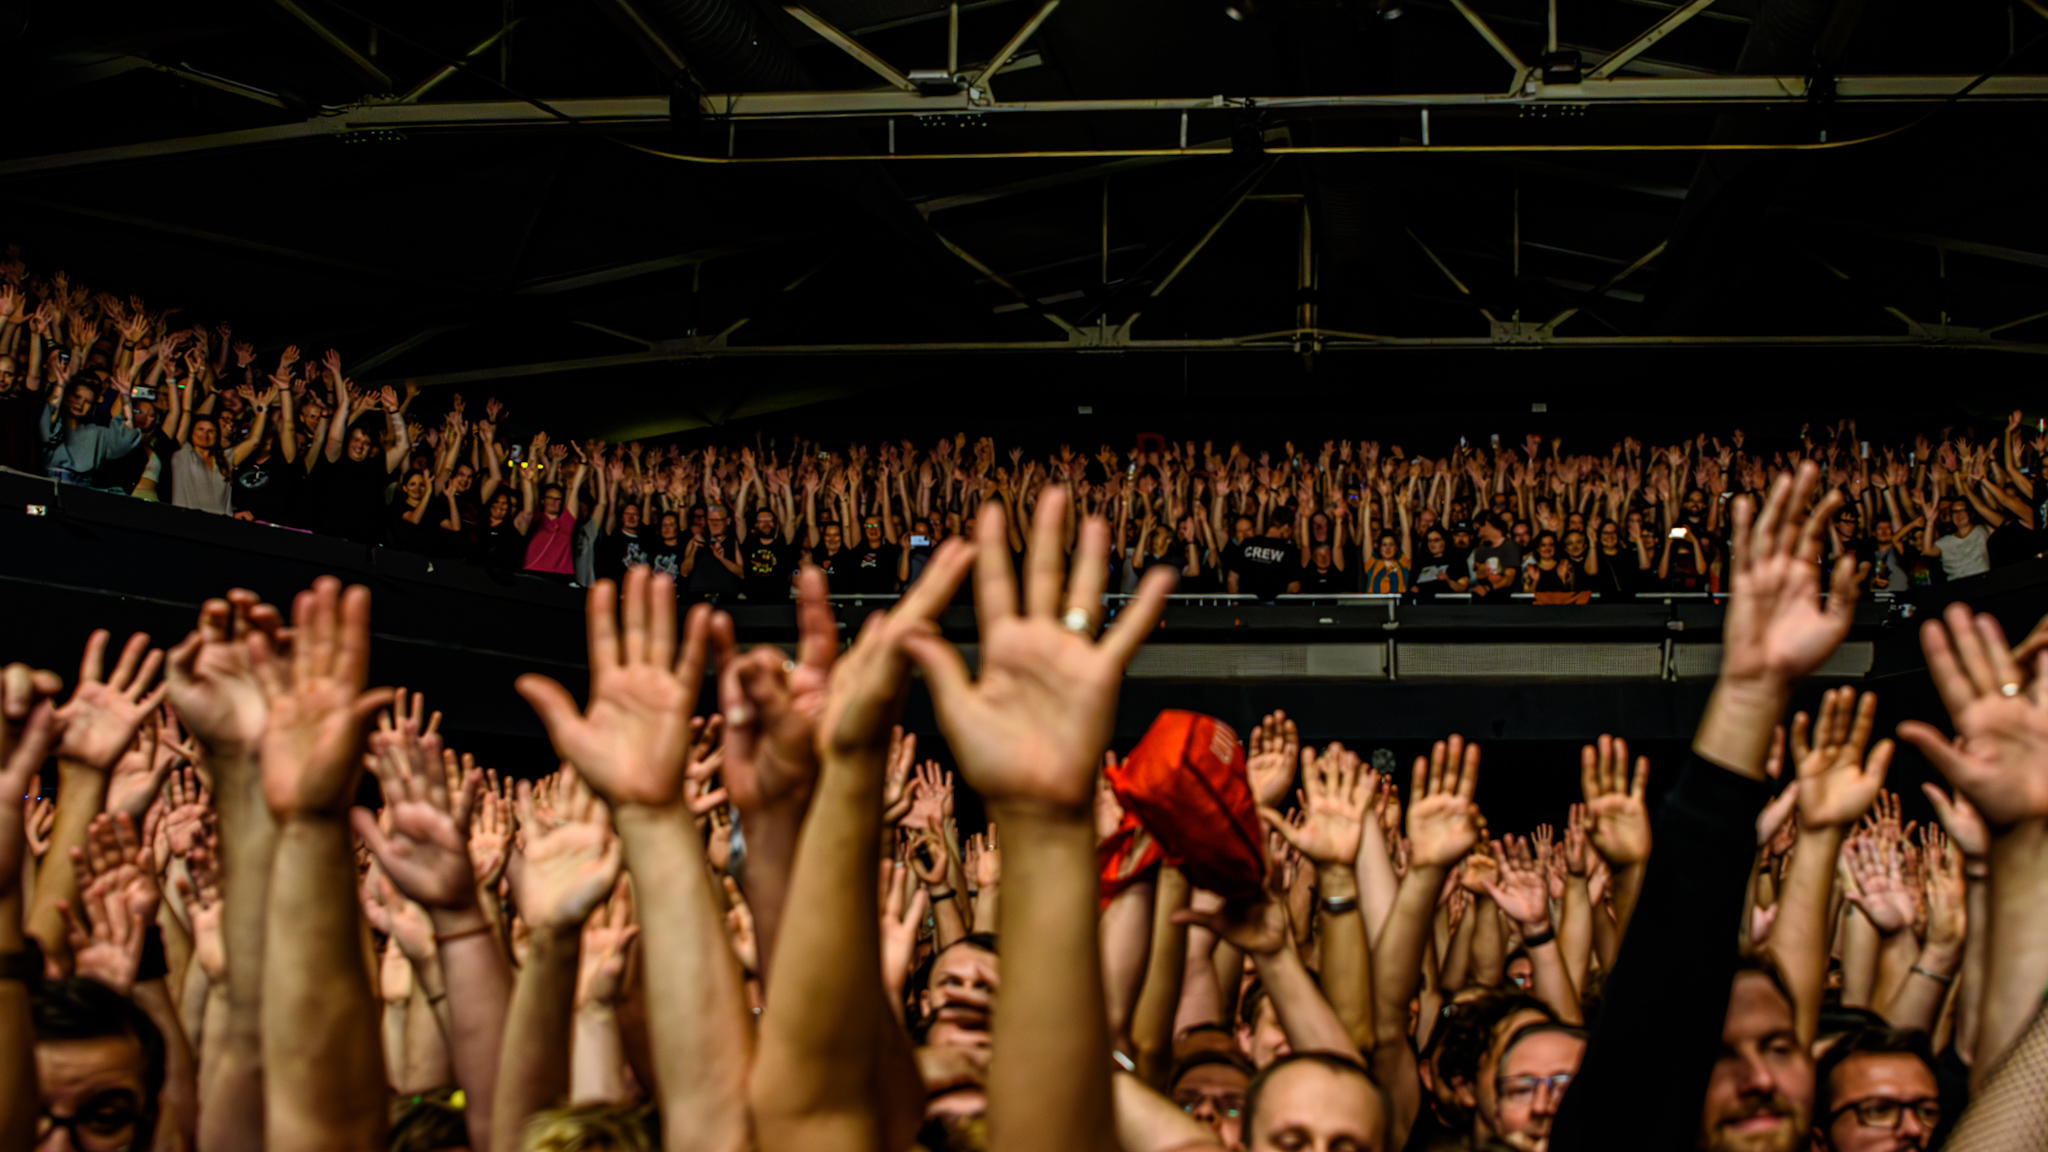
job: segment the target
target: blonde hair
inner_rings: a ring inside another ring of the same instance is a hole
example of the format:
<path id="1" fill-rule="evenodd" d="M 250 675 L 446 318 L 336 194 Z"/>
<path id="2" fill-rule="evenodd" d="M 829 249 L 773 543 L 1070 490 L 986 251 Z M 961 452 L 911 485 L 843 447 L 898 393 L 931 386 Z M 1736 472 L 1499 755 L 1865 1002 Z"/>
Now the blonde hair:
<path id="1" fill-rule="evenodd" d="M 532 1114 L 526 1122 L 520 1146 L 521 1152 L 656 1152 L 659 1144 L 649 1131 L 653 1109 L 643 1105 L 609 1104 L 590 1104 L 546 1110 Z"/>

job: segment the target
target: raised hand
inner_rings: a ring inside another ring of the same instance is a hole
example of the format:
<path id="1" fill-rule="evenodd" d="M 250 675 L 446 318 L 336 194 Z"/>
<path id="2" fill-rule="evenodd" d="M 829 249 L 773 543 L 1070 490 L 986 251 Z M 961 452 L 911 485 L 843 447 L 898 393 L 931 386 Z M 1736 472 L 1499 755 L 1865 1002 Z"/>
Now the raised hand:
<path id="1" fill-rule="evenodd" d="M 622 876 L 615 883 L 608 900 L 584 921 L 574 1004 L 579 1008 L 588 1005 L 611 1005 L 621 997 L 628 956 L 641 928 L 635 921 L 631 882 Z"/>
<path id="2" fill-rule="evenodd" d="M 1283 799 L 1294 782 L 1299 746 L 1298 726 L 1282 710 L 1266 715 L 1249 733 L 1246 743 L 1247 770 L 1257 802 L 1265 806 L 1275 806 Z"/>
<path id="3" fill-rule="evenodd" d="M 95 877 L 81 888 L 78 907 L 63 899 L 57 903 L 65 922 L 76 976 L 92 979 L 125 996 L 132 992 L 142 957 L 146 923 L 143 913 L 132 910 L 119 892 L 120 881 L 111 874 Z"/>
<path id="4" fill-rule="evenodd" d="M 526 837 L 522 866 L 513 873 L 513 897 L 523 919 L 535 930 L 576 930 L 609 895 L 619 876 L 623 850 L 610 825 L 609 813 L 603 802 L 572 776 L 566 782 L 561 809 L 566 819 L 548 830 Z M 521 780 L 518 793 L 522 816 L 531 816 L 532 786 Z"/>
<path id="5" fill-rule="evenodd" d="M 1628 746 L 1624 739 L 1602 734 L 1595 744 L 1582 747 L 1581 776 L 1589 824 L 1586 830 L 1595 848 L 1615 871 L 1646 862 L 1651 849 L 1651 827 L 1645 794 L 1649 765 L 1647 757 L 1637 757 L 1632 778 L 1629 771 Z"/>
<path id="6" fill-rule="evenodd" d="M 592 586 L 587 598 L 591 683 L 588 709 L 580 713 L 568 691 L 551 678 L 536 674 L 522 675 L 514 686 L 540 716 L 557 750 L 576 767 L 580 777 L 610 803 L 665 806 L 681 795 L 690 740 L 689 722 L 704 669 L 706 636 L 712 612 L 705 605 L 692 608 L 684 623 L 681 651 L 677 645 L 674 584 L 671 578 L 636 566 L 627 573 L 622 587 L 601 579 Z"/>
<path id="7" fill-rule="evenodd" d="M 901 991 L 914 963 L 918 936 L 929 907 L 929 898 L 923 886 L 915 881 L 911 869 L 899 860 L 880 861 L 879 888 L 881 967 L 884 984 L 892 993 L 892 1004 L 901 1001 Z"/>
<path id="8" fill-rule="evenodd" d="M 439 734 L 421 734 L 415 716 L 392 719 L 387 713 L 369 742 L 371 763 L 390 813 L 388 830 L 370 810 L 356 807 L 351 814 L 352 826 L 400 892 L 430 909 L 470 908 L 476 900 L 475 874 L 468 850 L 466 831 L 481 787 L 481 774 L 472 768 L 452 794 L 441 762 Z"/>
<path id="9" fill-rule="evenodd" d="M 1990 834 L 1982 818 L 1964 795 L 1959 792 L 1952 798 L 1932 783 L 1923 783 L 1922 788 L 1934 810 L 1937 818 L 1952 844 L 1967 858 L 1981 859 L 1990 851 Z"/>
<path id="10" fill-rule="evenodd" d="M 1964 944 L 1967 924 L 1966 889 L 1962 855 L 1953 841 L 1930 828 L 1923 833 L 1925 867 L 1923 881 L 1923 899 L 1925 911 L 1925 944 L 1935 948 L 1961 948 Z"/>
<path id="11" fill-rule="evenodd" d="M 254 753 L 261 739 L 268 712 L 268 700 L 256 676 L 249 639 L 252 631 L 265 634 L 273 651 L 286 646 L 281 633 L 283 623 L 275 608 L 262 602 L 248 589 L 233 589 L 225 597 L 207 600 L 201 607 L 196 628 L 168 653 L 166 684 L 170 705 L 189 733 L 217 758 L 233 758 Z"/>
<path id="12" fill-rule="evenodd" d="M 1484 890 L 1504 912 L 1521 926 L 1525 934 L 1534 934 L 1550 928 L 1550 914 L 1546 879 L 1542 870 L 1534 864 L 1527 842 L 1510 839 L 1498 862 L 1498 879 L 1481 879 Z"/>
<path id="13" fill-rule="evenodd" d="M 163 699 L 164 689 L 149 690 L 164 660 L 162 650 L 148 649 L 149 635 L 136 632 L 126 643 L 111 675 L 103 675 L 105 652 L 110 633 L 102 628 L 91 633 L 81 662 L 79 680 L 69 700 L 56 711 L 62 730 L 56 755 L 102 772 L 110 770 Z"/>
<path id="14" fill-rule="evenodd" d="M 1953 742 L 1928 723 L 1910 720 L 1899 725 L 1898 734 L 1919 748 L 1995 831 L 2048 813 L 2048 652 L 2036 653 L 2030 670 L 2023 670 L 2014 660 L 1999 623 L 1990 615 L 1974 615 L 1966 604 L 1950 604 L 1941 620 L 1929 620 L 1920 630 L 1931 676 L 1949 712 L 1957 737 Z"/>
<path id="15" fill-rule="evenodd" d="M 0 892 L 12 889 L 22 873 L 22 853 L 25 846 L 39 859 L 48 848 L 50 829 L 54 822 L 54 804 L 38 799 L 25 799 L 19 804 L 7 798 L 27 795 L 59 731 L 56 709 L 51 697 L 62 686 L 53 674 L 36 672 L 19 663 L 0 668 Z"/>
<path id="16" fill-rule="evenodd" d="M 200 844 L 187 857 L 187 875 L 178 877 L 176 881 L 190 922 L 193 938 L 193 957 L 212 986 L 223 986 L 226 978 L 226 960 L 222 920 L 223 905 L 213 850 L 209 845 Z"/>
<path id="17" fill-rule="evenodd" d="M 882 823 L 886 826 L 894 825 L 904 819 L 914 805 L 914 791 L 911 785 L 912 770 L 915 760 L 917 739 L 914 732 L 906 732 L 900 724 L 893 727 L 885 771 Z"/>
<path id="18" fill-rule="evenodd" d="M 160 737 L 158 717 L 152 716 L 146 720 L 125 752 L 115 763 L 109 773 L 105 811 L 125 813 L 133 818 L 141 818 L 154 801 L 175 760 L 175 752 L 169 759 L 159 755 Z"/>
<path id="19" fill-rule="evenodd" d="M 905 633 L 901 643 L 927 679 L 941 724 L 967 783 L 994 805 L 1042 806 L 1085 819 L 1092 803 L 1097 759 L 1109 742 L 1117 693 L 1125 665 L 1159 618 L 1175 577 L 1163 565 L 1147 572 L 1137 592 L 1098 641 L 1091 638 L 1102 611 L 1109 552 L 1109 525 L 1098 516 L 1083 520 L 1070 572 L 1062 573 L 1062 539 L 1067 497 L 1062 488 L 1048 487 L 1040 496 L 1032 528 L 1020 616 L 1002 506 L 986 505 L 976 523 L 975 587 L 981 646 L 979 676 L 971 679 L 958 652 L 932 628 Z M 942 604 L 964 565 L 964 552 L 947 556 L 938 601 Z M 924 580 L 940 560 L 936 553 Z"/>
<path id="20" fill-rule="evenodd" d="M 250 640 L 254 669 L 270 704 L 259 750 L 265 802 L 281 820 L 299 815 L 340 816 L 347 811 L 361 766 L 358 756 L 364 722 L 391 697 L 389 689 L 366 690 L 369 643 L 369 591 L 353 585 L 344 593 L 338 580 L 327 575 L 294 599 L 289 663 L 271 648 L 268 635 L 255 631 Z"/>
<path id="21" fill-rule="evenodd" d="M 1447 868 L 1469 853 L 1480 840 L 1478 810 L 1471 800 L 1476 789 L 1480 752 L 1478 744 L 1466 744 L 1460 735 L 1452 735 L 1448 740 L 1435 742 L 1429 757 L 1416 757 L 1407 809 L 1409 863 L 1411 868 Z"/>
<path id="22" fill-rule="evenodd" d="M 1352 866 L 1357 859 L 1372 791 L 1365 785 L 1370 772 L 1361 772 L 1359 756 L 1335 743 L 1319 758 L 1311 748 L 1302 751 L 1303 794 L 1300 809 L 1304 819 L 1298 827 L 1273 807 L 1262 806 L 1257 810 L 1262 821 L 1302 854 L 1322 866 Z"/>
<path id="23" fill-rule="evenodd" d="M 1813 829 L 1850 824 L 1868 809 L 1881 791 L 1894 746 L 1889 739 L 1881 740 L 1864 755 L 1875 723 L 1876 694 L 1864 692 L 1859 703 L 1854 688 L 1842 687 L 1824 692 L 1817 719 L 1810 723 L 1805 712 L 1794 715 L 1790 744 L 1797 773 L 1797 805 L 1802 828 Z"/>
<path id="24" fill-rule="evenodd" d="M 1746 496 L 1733 500 L 1729 607 L 1724 621 L 1723 681 L 1778 692 L 1812 672 L 1840 645 L 1848 630 L 1867 564 L 1836 566 L 1825 605 L 1820 600 L 1819 564 L 1822 534 L 1844 498 L 1832 488 L 1808 509 L 1819 483 L 1819 468 L 1805 461 L 1792 478 L 1782 477 L 1772 486 L 1760 512 Z"/>
<path id="25" fill-rule="evenodd" d="M 487 786 L 478 793 L 478 801 L 468 828 L 467 850 L 478 886 L 485 890 L 493 890 L 507 863 L 514 826 L 514 819 L 510 807 L 494 789 Z"/>
<path id="26" fill-rule="evenodd" d="M 1897 846 L 1884 838 L 1861 833 L 1849 841 L 1844 850 L 1844 861 L 1850 882 L 1845 887 L 1845 898 L 1860 909 L 1881 933 L 1890 935 L 1912 924 L 1918 911 L 1916 894 L 1906 882 L 1902 871 L 1903 862 Z"/>
<path id="27" fill-rule="evenodd" d="M 827 601 L 824 574 L 807 566 L 798 581 L 797 612 L 799 640 L 796 660 L 789 660 L 778 647 L 762 645 L 740 654 L 727 616 L 714 618 L 710 637 L 717 656 L 719 700 L 725 723 L 725 777 L 728 793 L 745 818 L 794 818 L 805 809 L 818 771 L 816 746 L 838 644 L 838 626 Z"/>

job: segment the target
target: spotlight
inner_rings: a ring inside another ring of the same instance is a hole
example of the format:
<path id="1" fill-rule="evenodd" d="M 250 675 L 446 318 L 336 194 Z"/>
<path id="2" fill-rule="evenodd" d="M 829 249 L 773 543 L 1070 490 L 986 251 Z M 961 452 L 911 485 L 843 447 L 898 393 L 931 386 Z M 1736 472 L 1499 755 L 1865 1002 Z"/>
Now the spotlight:
<path id="1" fill-rule="evenodd" d="M 1242 23 L 1251 21 L 1261 14 L 1257 0 L 1228 0 L 1223 9 L 1225 15 L 1233 21 Z"/>
<path id="2" fill-rule="evenodd" d="M 1400 0 L 1378 0 L 1376 11 L 1377 15 L 1384 21 L 1392 21 L 1400 18 L 1405 11 Z"/>

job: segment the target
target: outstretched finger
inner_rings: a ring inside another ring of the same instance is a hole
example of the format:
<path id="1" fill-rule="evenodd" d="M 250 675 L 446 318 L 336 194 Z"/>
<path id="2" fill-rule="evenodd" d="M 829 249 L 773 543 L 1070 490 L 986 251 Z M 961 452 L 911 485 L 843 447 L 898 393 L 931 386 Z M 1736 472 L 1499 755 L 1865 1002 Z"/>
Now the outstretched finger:
<path id="1" fill-rule="evenodd" d="M 977 622 L 984 636 L 996 621 L 1016 615 L 1016 592 L 1004 508 L 999 502 L 991 501 L 983 505 L 976 523 L 974 582 Z"/>
<path id="2" fill-rule="evenodd" d="M 1967 605 L 1958 602 L 1949 606 L 1943 613 L 1950 634 L 1949 638 L 1963 671 L 1967 675 L 1976 695 L 1986 695 L 1999 690 L 2000 683 L 1992 669 L 1990 659 L 1976 626 L 1975 615 Z"/>
<path id="3" fill-rule="evenodd" d="M 797 582 L 797 613 L 798 635 L 797 663 L 821 672 L 829 671 L 839 647 L 838 624 L 829 604 L 827 580 L 821 568 L 806 563 L 800 570 Z"/>
<path id="4" fill-rule="evenodd" d="M 609 579 L 599 579 L 592 584 L 586 597 L 586 625 L 590 670 L 594 679 L 603 670 L 617 667 L 620 662 L 620 641 L 617 614 L 619 595 L 618 585 Z M 627 580 L 634 579 L 636 569 L 628 569 Z"/>
<path id="5" fill-rule="evenodd" d="M 1101 646 L 1114 660 L 1119 667 L 1127 666 L 1135 652 L 1156 627 L 1178 577 L 1176 569 L 1164 565 L 1156 566 L 1145 573 L 1133 598 L 1124 605 L 1102 638 Z"/>
<path id="6" fill-rule="evenodd" d="M 1067 501 L 1064 488 L 1049 485 L 1041 490 L 1033 515 L 1027 549 L 1024 602 L 1026 615 L 1051 618 L 1056 615 L 1065 581 L 1065 559 L 1063 545 Z"/>

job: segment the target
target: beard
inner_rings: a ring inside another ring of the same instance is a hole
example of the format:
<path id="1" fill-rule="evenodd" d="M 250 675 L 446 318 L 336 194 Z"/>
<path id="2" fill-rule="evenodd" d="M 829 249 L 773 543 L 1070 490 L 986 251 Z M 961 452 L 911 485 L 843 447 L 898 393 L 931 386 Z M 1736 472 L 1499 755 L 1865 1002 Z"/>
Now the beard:
<path id="1" fill-rule="evenodd" d="M 1712 1130 L 1706 1133 L 1702 1146 L 1705 1152 L 1793 1152 L 1803 1144 L 1805 1134 L 1793 1104 L 1780 1093 L 1766 1098 L 1746 1098 L 1739 1110 L 1717 1120 Z M 1762 1115 L 1774 1115 L 1778 1122 L 1774 1128 L 1761 1128 L 1738 1132 L 1731 1128 L 1731 1124 Z"/>

